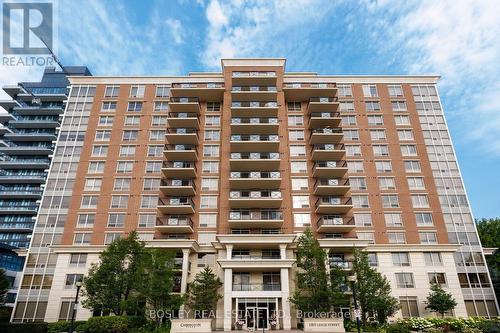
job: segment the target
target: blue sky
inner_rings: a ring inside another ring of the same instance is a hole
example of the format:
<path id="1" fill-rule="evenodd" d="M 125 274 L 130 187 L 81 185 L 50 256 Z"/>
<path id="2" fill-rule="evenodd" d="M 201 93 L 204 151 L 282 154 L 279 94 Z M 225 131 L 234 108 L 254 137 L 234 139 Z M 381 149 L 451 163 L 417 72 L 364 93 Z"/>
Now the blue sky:
<path id="1" fill-rule="evenodd" d="M 334 0 L 247 1 L 197 0 L 141 1 L 94 0 L 76 1 L 56 1 L 58 36 L 55 50 L 65 65 L 87 65 L 95 75 L 132 74 L 142 75 L 185 74 L 190 71 L 220 71 L 220 57 L 287 57 L 287 71 L 314 71 L 324 74 L 439 74 L 443 77 L 438 85 L 475 217 L 500 216 L 500 131 L 500 19 L 500 7 L 496 1 L 477 0 L 403 1 Z M 38 79 L 42 69 L 35 67 L 14 67 L 0 66 L 0 85 L 30 79 Z"/>

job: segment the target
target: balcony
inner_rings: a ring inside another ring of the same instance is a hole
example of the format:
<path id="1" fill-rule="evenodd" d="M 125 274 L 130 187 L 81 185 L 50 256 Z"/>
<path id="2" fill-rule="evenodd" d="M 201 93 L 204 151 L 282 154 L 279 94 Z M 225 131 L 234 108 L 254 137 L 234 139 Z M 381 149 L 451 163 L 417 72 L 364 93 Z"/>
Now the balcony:
<path id="1" fill-rule="evenodd" d="M 196 161 L 198 158 L 196 150 L 196 146 L 192 145 L 172 145 L 166 144 L 164 147 L 164 154 L 167 159 L 173 161 Z"/>
<path id="2" fill-rule="evenodd" d="M 234 152 L 230 154 L 230 164 L 231 170 L 236 171 L 253 171 L 257 170 L 262 171 L 270 171 L 279 170 L 280 162 L 280 153 L 261 153 L 257 152 L 245 153 Z"/>
<path id="3" fill-rule="evenodd" d="M 231 105 L 231 112 L 232 116 L 239 117 L 277 117 L 278 111 L 278 105 L 276 101 L 261 102 L 257 101 L 233 101 Z"/>
<path id="4" fill-rule="evenodd" d="M 245 101 L 251 101 L 255 100 L 264 101 L 276 101 L 277 97 L 277 90 L 276 86 L 233 86 L 231 92 L 232 100 Z"/>
<path id="5" fill-rule="evenodd" d="M 36 214 L 38 209 L 38 205 L 34 204 L 18 204 L 16 201 L 16 204 L 2 203 L 0 203 L 0 214 L 27 214 L 34 215 Z"/>
<path id="6" fill-rule="evenodd" d="M 229 199 L 229 203 L 231 208 L 280 208 L 282 201 L 281 190 L 247 190 L 245 191 L 230 191 Z"/>
<path id="7" fill-rule="evenodd" d="M 310 114 L 309 127 L 310 129 L 315 128 L 327 127 L 331 127 L 335 128 L 340 126 L 342 120 L 339 112 L 314 112 Z"/>
<path id="8" fill-rule="evenodd" d="M 313 177 L 318 178 L 341 178 L 346 174 L 348 170 L 347 166 L 347 162 L 342 160 L 343 161 L 319 161 L 315 162 L 313 169 Z"/>
<path id="9" fill-rule="evenodd" d="M 317 144 L 323 144 L 338 143 L 342 141 L 343 137 L 343 133 L 341 128 L 334 128 L 327 127 L 321 128 L 312 129 L 311 133 L 310 144 L 316 145 Z"/>
<path id="10" fill-rule="evenodd" d="M 276 86 L 277 81 L 277 77 L 276 72 L 272 71 L 233 71 L 232 74 L 232 84 L 236 86 L 257 86 L 255 85 L 264 86 Z"/>
<path id="11" fill-rule="evenodd" d="M 10 169 L 27 169 L 25 168 L 34 169 L 48 169 L 50 166 L 50 160 L 46 159 L 18 159 L 9 157 L 5 155 L 1 158 L 4 160 L 0 160 L 0 167 Z"/>
<path id="12" fill-rule="evenodd" d="M 312 161 L 334 160 L 338 160 L 345 156 L 345 148 L 343 144 L 318 144 L 313 146 L 312 151 Z"/>
<path id="13" fill-rule="evenodd" d="M 246 117 L 242 118 L 233 117 L 231 120 L 231 134 L 277 134 L 279 129 L 278 118 L 269 117 L 255 118 Z"/>
<path id="14" fill-rule="evenodd" d="M 272 189 L 279 188 L 281 183 L 281 175 L 279 171 L 263 172 L 259 171 L 241 172 L 235 171 L 230 172 L 230 187 L 233 189 L 250 189 L 254 188 L 265 189 Z"/>
<path id="15" fill-rule="evenodd" d="M 171 112 L 176 113 L 193 113 L 198 114 L 200 111 L 200 107 L 198 98 L 192 97 L 171 97 L 169 104 L 169 108 Z"/>
<path id="16" fill-rule="evenodd" d="M 173 83 L 170 92 L 172 97 L 182 97 L 197 98 L 201 101 L 208 102 L 219 102 L 223 100 L 223 95 L 225 90 L 223 83 Z"/>
<path id="17" fill-rule="evenodd" d="M 160 198 L 158 204 L 158 208 L 161 213 L 166 214 L 178 214 L 183 215 L 194 214 L 195 210 L 194 209 L 194 204 L 191 198 L 185 197 L 174 197 L 170 198 Z"/>
<path id="18" fill-rule="evenodd" d="M 174 113 L 170 112 L 167 117 L 167 122 L 169 127 L 174 128 L 192 128 L 199 129 L 200 125 L 198 117 L 199 116 L 195 113 Z"/>
<path id="19" fill-rule="evenodd" d="M 179 161 L 175 161 L 173 162 L 164 162 L 162 166 L 162 171 L 166 178 L 179 179 L 189 179 L 196 178 L 196 169 L 194 163 Z"/>
<path id="20" fill-rule="evenodd" d="M 281 285 L 278 283 L 264 283 L 266 284 L 258 283 L 248 283 L 246 284 L 233 284 L 232 289 L 234 291 L 247 291 L 251 292 L 260 291 L 281 291 Z"/>
<path id="21" fill-rule="evenodd" d="M 292 102 L 296 102 L 307 101 L 314 97 L 320 96 L 327 97 L 335 97 L 337 94 L 337 89 L 334 84 L 322 83 L 285 83 L 283 89 L 285 96 L 286 100 Z"/>
<path id="22" fill-rule="evenodd" d="M 7 198 L 5 199 L 14 198 L 30 198 L 37 199 L 41 198 L 43 192 L 40 188 L 36 187 L 37 188 L 20 187 L 4 186 L 0 186 L 0 198 Z"/>
<path id="23" fill-rule="evenodd" d="M 21 128 L 55 128 L 60 127 L 59 116 L 24 116 L 13 112 L 14 119 L 8 122 L 10 127 Z"/>
<path id="24" fill-rule="evenodd" d="M 343 233 L 351 231 L 356 228 L 354 218 L 352 217 L 330 216 L 327 215 L 320 218 L 317 222 L 317 231 L 323 233 Z"/>
<path id="25" fill-rule="evenodd" d="M 348 212 L 352 209 L 352 199 L 348 197 L 322 197 L 317 200 L 316 204 L 316 208 L 315 212 L 318 214 L 344 214 Z"/>
<path id="26" fill-rule="evenodd" d="M 169 144 L 187 144 L 194 145 L 198 144 L 199 139 L 198 137 L 197 130 L 193 128 L 167 128 L 166 139 Z"/>
<path id="27" fill-rule="evenodd" d="M 251 135 L 240 135 L 236 134 L 231 136 L 230 141 L 230 146 L 232 151 L 247 152 L 274 152 L 278 151 L 279 147 L 279 139 L 278 135 L 261 135 L 257 134 Z"/>
<path id="28" fill-rule="evenodd" d="M 283 215 L 281 211 L 277 210 L 232 210 L 229 215 L 229 225 L 233 228 L 278 228 L 282 226 L 283 220 Z"/>
<path id="29" fill-rule="evenodd" d="M 190 217 L 180 216 L 168 216 L 170 217 L 157 218 L 157 223 L 156 221 L 155 229 L 163 233 L 193 233 L 193 222 Z"/>
<path id="30" fill-rule="evenodd" d="M 314 195 L 318 196 L 331 195 L 344 195 L 350 190 L 349 179 L 338 179 L 334 178 L 332 179 L 317 179 L 315 183 L 314 190 Z"/>
<path id="31" fill-rule="evenodd" d="M 160 190 L 167 196 L 194 196 L 196 193 L 196 186 L 192 180 L 172 179 L 162 179 L 160 186 Z"/>
<path id="32" fill-rule="evenodd" d="M 10 155 L 50 155 L 54 152 L 52 146 L 36 145 L 17 145 L 9 141 L 7 146 L 0 147 L 0 153 L 4 153 Z"/>
<path id="33" fill-rule="evenodd" d="M 307 108 L 307 112 L 309 113 L 324 112 L 333 112 L 337 111 L 339 107 L 339 103 L 337 98 L 327 97 L 314 97 L 309 99 L 309 103 Z"/>
<path id="34" fill-rule="evenodd" d="M 346 271 L 352 270 L 353 266 L 353 262 L 344 260 L 338 258 L 332 257 L 329 258 L 330 267 L 335 267 L 339 268 L 343 270 L 348 270 Z"/>

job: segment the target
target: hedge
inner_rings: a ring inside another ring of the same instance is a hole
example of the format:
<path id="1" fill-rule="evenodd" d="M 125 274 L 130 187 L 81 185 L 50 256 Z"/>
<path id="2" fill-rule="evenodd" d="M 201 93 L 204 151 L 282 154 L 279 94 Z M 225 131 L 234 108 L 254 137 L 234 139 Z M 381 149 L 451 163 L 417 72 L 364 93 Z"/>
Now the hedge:
<path id="1" fill-rule="evenodd" d="M 47 333 L 48 331 L 48 324 L 43 322 L 35 322 L 31 323 L 0 323 L 0 332 L 5 333 Z"/>

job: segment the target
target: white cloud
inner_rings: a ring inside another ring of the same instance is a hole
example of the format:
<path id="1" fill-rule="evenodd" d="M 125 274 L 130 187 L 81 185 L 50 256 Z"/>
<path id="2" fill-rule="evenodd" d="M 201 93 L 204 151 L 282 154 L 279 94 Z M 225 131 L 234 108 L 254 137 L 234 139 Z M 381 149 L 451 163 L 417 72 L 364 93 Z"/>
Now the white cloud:
<path id="1" fill-rule="evenodd" d="M 184 32 L 183 27 L 180 21 L 176 19 L 170 18 L 169 18 L 165 20 L 165 24 L 169 27 L 171 36 L 172 36 L 174 41 L 176 44 L 180 44 L 183 42 L 184 38 Z"/>

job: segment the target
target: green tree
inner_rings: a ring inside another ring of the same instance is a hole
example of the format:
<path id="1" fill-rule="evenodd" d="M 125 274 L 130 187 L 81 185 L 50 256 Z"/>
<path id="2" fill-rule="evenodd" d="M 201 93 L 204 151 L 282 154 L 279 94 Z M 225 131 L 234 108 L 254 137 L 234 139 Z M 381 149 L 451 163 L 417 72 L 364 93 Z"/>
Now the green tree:
<path id="1" fill-rule="evenodd" d="M 142 263 L 144 274 L 141 280 L 139 291 L 142 296 L 144 296 L 146 303 L 146 307 L 153 311 L 161 310 L 167 313 L 174 310 L 178 310 L 184 299 L 181 295 L 171 293 L 175 283 L 175 270 L 174 253 L 163 249 L 148 249 Z M 161 325 L 161 316 L 154 316 L 157 326 Z"/>
<path id="2" fill-rule="evenodd" d="M 189 287 L 188 300 L 187 304 L 189 305 L 190 309 L 194 311 L 197 318 L 207 318 L 205 317 L 213 318 L 215 314 L 217 303 L 223 296 L 219 294 L 219 290 L 222 286 L 222 283 L 219 277 L 207 266 L 203 270 L 196 274 L 194 280 Z"/>
<path id="3" fill-rule="evenodd" d="M 129 314 L 133 314 L 143 311 L 145 301 L 143 296 L 138 293 L 144 278 L 144 260 L 147 258 L 144 243 L 138 240 L 136 232 L 132 232 L 128 237 L 115 240 L 99 255 L 100 261 L 98 264 L 92 264 L 87 277 L 83 279 L 83 292 L 85 299 L 82 303 L 84 307 L 92 309 L 100 309 L 104 311 L 110 311 L 116 315 Z"/>
<path id="4" fill-rule="evenodd" d="M 386 277 L 374 269 L 369 265 L 368 256 L 366 252 L 354 249 L 353 272 L 357 278 L 356 283 L 356 289 L 361 310 L 361 319 L 364 325 L 366 325 L 367 317 L 372 316 L 376 317 L 379 322 L 383 323 L 399 309 L 399 303 L 397 299 L 391 296 L 391 288 L 389 282 Z"/>
<path id="5" fill-rule="evenodd" d="M 486 259 L 493 285 L 497 299 L 500 299 L 500 252 L 497 248 L 500 248 L 500 218 L 496 218 L 484 219 L 476 220 L 477 228 L 480 239 L 483 247 L 496 248 L 497 250 L 491 255 L 486 256 Z"/>
<path id="6" fill-rule="evenodd" d="M 5 303 L 5 299 L 8 291 L 10 287 L 10 283 L 7 277 L 5 270 L 1 269 L 0 270 L 0 305 L 2 305 Z"/>
<path id="7" fill-rule="evenodd" d="M 431 291 L 428 296 L 426 301 L 427 305 L 426 308 L 434 312 L 440 313 L 443 318 L 445 313 L 452 310 L 456 307 L 457 303 L 451 294 L 448 293 L 443 290 L 440 284 L 435 283 L 431 285 Z"/>

